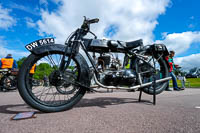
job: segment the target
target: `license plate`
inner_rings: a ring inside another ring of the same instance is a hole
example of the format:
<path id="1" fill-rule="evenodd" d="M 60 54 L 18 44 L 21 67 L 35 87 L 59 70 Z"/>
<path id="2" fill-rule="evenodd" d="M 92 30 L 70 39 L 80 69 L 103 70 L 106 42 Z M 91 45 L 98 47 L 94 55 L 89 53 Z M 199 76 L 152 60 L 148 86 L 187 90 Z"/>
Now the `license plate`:
<path id="1" fill-rule="evenodd" d="M 33 42 L 25 46 L 26 49 L 30 51 L 31 51 L 36 48 L 41 46 L 44 45 L 54 44 L 55 42 L 54 38 L 44 38 L 46 39 L 41 39 Z"/>

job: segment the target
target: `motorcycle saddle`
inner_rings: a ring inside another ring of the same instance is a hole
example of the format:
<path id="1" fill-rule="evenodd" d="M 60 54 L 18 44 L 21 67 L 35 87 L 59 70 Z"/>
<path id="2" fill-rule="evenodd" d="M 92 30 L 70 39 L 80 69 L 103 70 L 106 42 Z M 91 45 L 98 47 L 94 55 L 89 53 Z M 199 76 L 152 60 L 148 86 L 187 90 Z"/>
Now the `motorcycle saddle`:
<path id="1" fill-rule="evenodd" d="M 139 46 L 142 46 L 143 45 L 143 41 L 144 40 L 140 39 L 135 41 L 126 42 L 126 48 L 130 49 L 135 48 Z"/>

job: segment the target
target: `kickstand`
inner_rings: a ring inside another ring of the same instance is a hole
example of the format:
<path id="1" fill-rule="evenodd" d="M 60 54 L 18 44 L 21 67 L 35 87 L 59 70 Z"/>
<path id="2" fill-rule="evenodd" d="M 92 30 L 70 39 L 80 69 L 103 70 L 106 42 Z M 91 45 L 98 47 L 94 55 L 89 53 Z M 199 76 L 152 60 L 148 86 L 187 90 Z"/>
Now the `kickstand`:
<path id="1" fill-rule="evenodd" d="M 143 89 L 138 89 L 140 90 L 139 99 L 138 98 L 139 102 L 141 102 L 142 90 Z"/>
<path id="2" fill-rule="evenodd" d="M 152 84 L 153 90 L 153 105 L 156 105 L 156 78 L 157 77 L 153 76 L 153 80 Z M 140 90 L 139 98 L 138 101 L 141 102 L 141 99 L 143 90 L 142 89 L 138 89 Z"/>
<path id="3" fill-rule="evenodd" d="M 154 74 L 153 79 L 152 85 L 153 87 L 153 104 L 156 105 L 156 78 Z"/>

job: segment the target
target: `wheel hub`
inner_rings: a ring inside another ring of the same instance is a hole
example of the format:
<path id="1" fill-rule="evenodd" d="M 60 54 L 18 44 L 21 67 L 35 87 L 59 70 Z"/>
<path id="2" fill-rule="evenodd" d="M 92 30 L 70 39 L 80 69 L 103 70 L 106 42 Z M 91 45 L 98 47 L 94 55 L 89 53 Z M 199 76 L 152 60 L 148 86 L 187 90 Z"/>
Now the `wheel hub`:
<path id="1" fill-rule="evenodd" d="M 58 70 L 56 70 L 52 72 L 49 76 L 49 81 L 50 85 L 57 86 L 61 86 L 63 82 L 63 78 L 62 73 Z"/>

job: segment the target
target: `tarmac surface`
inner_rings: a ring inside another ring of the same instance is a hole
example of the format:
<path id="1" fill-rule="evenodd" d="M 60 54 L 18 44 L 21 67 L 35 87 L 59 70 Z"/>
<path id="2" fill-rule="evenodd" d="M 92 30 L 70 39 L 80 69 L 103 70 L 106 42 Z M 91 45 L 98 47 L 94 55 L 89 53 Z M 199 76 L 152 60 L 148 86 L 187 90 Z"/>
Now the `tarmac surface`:
<path id="1" fill-rule="evenodd" d="M 55 113 L 42 113 L 29 107 L 20 97 L 17 91 L 13 92 L 0 92 L 0 133 L 200 133 L 200 88 L 190 89 L 192 88 L 181 91 L 166 91 L 159 95 L 157 95 L 157 101 L 156 105 L 151 104 L 153 100 L 152 96 L 143 93 L 142 97 L 143 101 L 139 103 L 138 100 L 139 92 L 127 92 L 115 91 L 112 93 L 88 93 L 83 98 L 74 108 L 67 111 Z M 20 120 L 11 120 L 12 117 L 19 112 L 36 111 L 36 118 Z"/>

